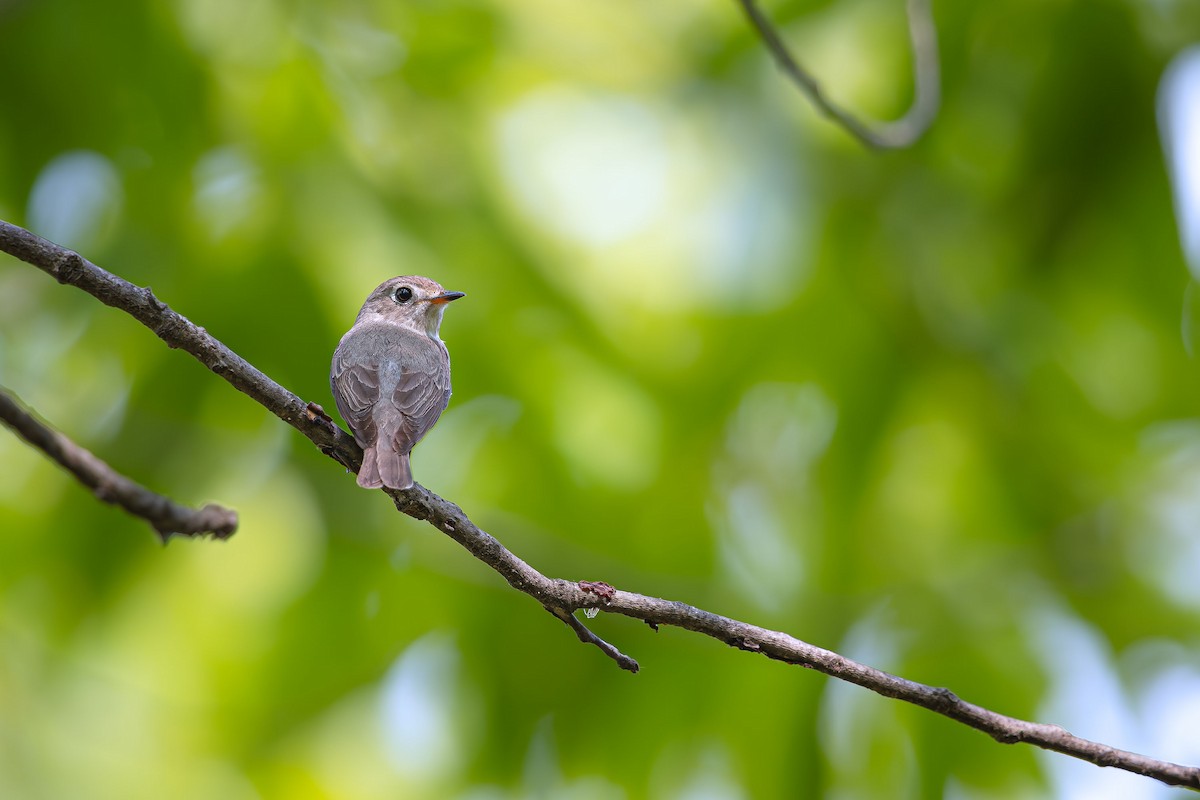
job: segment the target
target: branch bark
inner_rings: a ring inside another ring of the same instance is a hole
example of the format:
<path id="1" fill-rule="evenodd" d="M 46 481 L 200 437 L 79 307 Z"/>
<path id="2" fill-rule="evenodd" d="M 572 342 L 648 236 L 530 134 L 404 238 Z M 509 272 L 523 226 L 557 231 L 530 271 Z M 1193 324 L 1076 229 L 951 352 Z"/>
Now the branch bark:
<path id="1" fill-rule="evenodd" d="M 582 641 L 596 645 L 622 667 L 636 672 L 636 663 L 587 630 L 574 615 L 579 610 L 596 609 L 642 620 L 654 627 L 665 624 L 700 633 L 737 648 L 789 664 L 802 666 L 932 711 L 986 733 L 1001 743 L 1025 742 L 1103 766 L 1109 766 L 1200 791 L 1200 768 L 1172 763 L 1078 737 L 1057 726 L 1019 720 L 964 701 L 947 689 L 925 685 L 864 665 L 781 632 L 728 618 L 679 602 L 619 590 L 602 583 L 549 578 L 529 565 L 469 519 L 460 507 L 418 485 L 407 491 L 386 490 L 399 511 L 436 527 L 505 579 L 512 587 L 534 599 L 574 630 Z M 61 282 L 72 284 L 142 321 L 170 346 L 183 349 L 305 435 L 332 458 L 355 471 L 361 463 L 361 452 L 350 436 L 331 422 L 318 405 L 305 402 L 254 368 L 204 331 L 162 303 L 146 288 L 137 287 L 105 271 L 75 253 L 40 238 L 23 229 L 0 220 L 0 249 L 47 272 Z"/>
<path id="2" fill-rule="evenodd" d="M 801 66 L 774 26 L 758 6 L 757 0 L 738 0 L 745 14 L 784 73 L 806 95 L 822 114 L 843 128 L 866 146 L 877 149 L 901 149 L 911 146 L 922 136 L 936 118 L 940 105 L 940 64 L 938 55 L 936 29 L 932 19 L 930 0 L 907 0 L 907 11 L 913 62 L 914 88 L 913 101 L 908 111 L 898 120 L 880 124 L 873 128 L 831 101 L 815 78 Z"/>
<path id="3" fill-rule="evenodd" d="M 228 539 L 236 530 L 239 519 L 236 512 L 215 504 L 209 504 L 198 510 L 177 504 L 119 473 L 104 461 L 63 434 L 49 427 L 26 408 L 10 392 L 0 389 L 0 422 L 69 472 L 101 501 L 119 506 L 132 515 L 145 519 L 154 529 L 164 545 L 172 535 L 194 536 L 210 534 L 219 539 Z"/>

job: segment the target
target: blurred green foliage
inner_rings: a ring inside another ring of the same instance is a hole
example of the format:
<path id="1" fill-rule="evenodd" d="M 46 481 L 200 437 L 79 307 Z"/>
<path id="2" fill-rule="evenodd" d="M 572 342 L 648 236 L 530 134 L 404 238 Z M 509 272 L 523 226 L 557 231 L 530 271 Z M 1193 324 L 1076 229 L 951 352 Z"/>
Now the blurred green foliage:
<path id="1" fill-rule="evenodd" d="M 32 228 L 154 292 L 290 389 L 329 408 L 328 357 L 369 290 L 392 274 L 422 273 L 466 294 L 442 326 L 455 363 L 452 407 L 414 455 L 414 473 L 543 572 L 674 598 L 784 631 L 1009 714 L 1065 724 L 1078 734 L 1175 760 L 1200 761 L 1193 719 L 1200 710 L 1200 442 L 1191 304 L 1154 122 L 1154 88 L 1169 57 L 1200 34 L 1200 7 L 1188 0 L 937 1 L 946 101 L 932 132 L 911 151 L 872 155 L 818 117 L 774 69 L 733 3 L 317 0 L 0 1 L 0 217 Z M 598 798 L 1158 796 L 1155 783 L 996 742 L 942 718 L 685 633 L 602 616 L 591 624 L 644 666 L 631 678 L 432 529 L 395 514 L 384 495 L 364 492 L 296 433 L 130 319 L 12 259 L 0 256 L 0 382 L 120 470 L 184 503 L 220 502 L 239 509 L 243 525 L 231 542 L 156 541 L 148 526 L 101 504 L 11 435 L 0 439 L 0 798 Z M 884 118 L 902 113 L 912 89 L 899 0 L 794 0 L 769 7 L 802 59 L 845 104 Z"/>

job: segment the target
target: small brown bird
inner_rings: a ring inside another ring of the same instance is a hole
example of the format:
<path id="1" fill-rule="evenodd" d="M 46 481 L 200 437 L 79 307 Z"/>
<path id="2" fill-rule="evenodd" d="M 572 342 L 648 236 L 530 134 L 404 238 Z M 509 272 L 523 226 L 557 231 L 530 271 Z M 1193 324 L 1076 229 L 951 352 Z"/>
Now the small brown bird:
<path id="1" fill-rule="evenodd" d="M 332 392 L 338 408 L 365 454 L 356 482 L 365 488 L 409 489 L 413 484 L 409 453 L 437 421 L 451 397 L 450 364 L 447 348 L 439 337 L 439 328 L 447 303 L 464 296 L 463 292 L 449 292 L 432 280 L 417 276 L 399 276 L 384 282 L 368 296 L 350 330 L 342 338 L 333 356 L 330 379 Z"/>

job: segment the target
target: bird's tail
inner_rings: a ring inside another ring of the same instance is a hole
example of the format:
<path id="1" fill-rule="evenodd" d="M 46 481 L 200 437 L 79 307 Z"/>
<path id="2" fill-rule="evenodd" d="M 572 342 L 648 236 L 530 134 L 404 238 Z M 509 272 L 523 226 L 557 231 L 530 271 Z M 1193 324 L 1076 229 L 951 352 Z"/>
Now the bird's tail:
<path id="1" fill-rule="evenodd" d="M 360 487 L 371 489 L 383 487 L 402 490 L 413 487 L 413 480 L 409 460 L 409 453 L 401 454 L 389 449 L 381 449 L 371 446 L 364 450 L 363 464 L 358 474 L 357 482 Z"/>

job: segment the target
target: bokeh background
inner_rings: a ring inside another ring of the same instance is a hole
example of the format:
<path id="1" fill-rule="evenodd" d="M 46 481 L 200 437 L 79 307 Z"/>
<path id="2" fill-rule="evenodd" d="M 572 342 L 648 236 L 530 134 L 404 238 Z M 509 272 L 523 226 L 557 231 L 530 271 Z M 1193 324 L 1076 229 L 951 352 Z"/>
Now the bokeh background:
<path id="1" fill-rule="evenodd" d="M 946 101 L 930 135 L 907 151 L 874 155 L 817 116 L 772 65 L 733 1 L 313 0 L 2 0 L 0 13 L 0 214 L 145 286 L 299 395 L 330 408 L 328 358 L 369 290 L 392 274 L 424 273 L 466 294 L 442 326 L 455 363 L 453 404 L 414 457 L 416 475 L 545 573 L 665 596 L 777 629 L 1004 712 L 1168 759 L 1200 763 L 1200 440 L 1197 299 L 1180 243 L 1154 105 L 1163 69 L 1200 34 L 1200 5 L 1190 0 L 936 0 Z M 0 431 L 0 798 L 399 798 L 1168 797 L 1157 783 L 991 739 L 935 715 L 687 633 L 601 616 L 593 627 L 642 662 L 642 674 L 625 674 L 433 529 L 398 515 L 283 423 L 125 316 L 13 259 L 0 255 L 0 383 L 126 474 L 184 503 L 223 502 L 242 514 L 233 540 L 157 543 L 148 526 L 102 504 L 6 431 Z M 901 114 L 912 93 L 900 0 L 787 1 L 767 6 L 800 56 L 840 102 L 882 119 Z"/>

